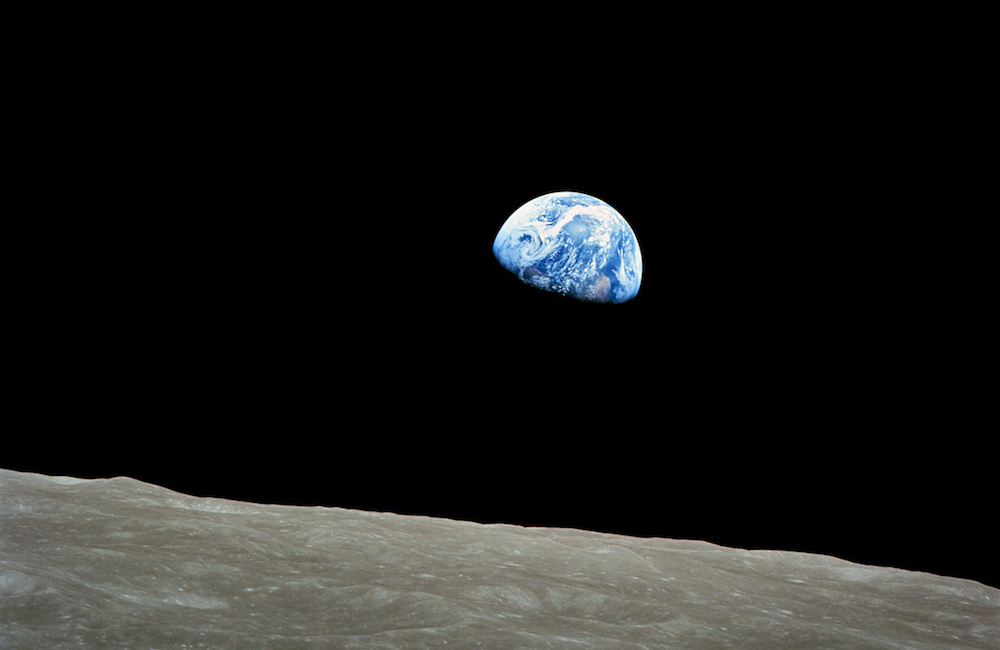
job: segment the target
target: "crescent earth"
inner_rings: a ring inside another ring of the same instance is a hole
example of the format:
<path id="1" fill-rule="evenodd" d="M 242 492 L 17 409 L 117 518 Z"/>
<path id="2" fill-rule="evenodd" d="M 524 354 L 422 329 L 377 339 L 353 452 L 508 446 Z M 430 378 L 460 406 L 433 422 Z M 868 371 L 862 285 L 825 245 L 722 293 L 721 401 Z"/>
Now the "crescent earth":
<path id="1" fill-rule="evenodd" d="M 604 303 L 622 303 L 634 298 L 638 293 L 642 276 L 642 257 L 636 236 L 630 225 L 618 211 L 602 200 L 580 192 L 564 191 L 545 194 L 527 202 L 510 215 L 497 234 L 493 244 L 493 254 L 501 265 L 524 282 L 536 288 L 558 293 L 581 301 Z"/>

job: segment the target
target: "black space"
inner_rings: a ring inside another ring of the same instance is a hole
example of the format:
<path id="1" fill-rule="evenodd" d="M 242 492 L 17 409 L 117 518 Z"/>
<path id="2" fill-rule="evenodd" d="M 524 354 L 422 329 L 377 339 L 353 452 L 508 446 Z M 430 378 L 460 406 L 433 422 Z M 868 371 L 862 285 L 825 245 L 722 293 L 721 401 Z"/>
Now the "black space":
<path id="1" fill-rule="evenodd" d="M 940 224 L 940 188 L 920 174 L 921 145 L 881 73 L 817 57 L 758 52 L 752 38 L 726 52 L 654 45 L 611 61 L 573 57 L 510 71 L 503 57 L 476 59 L 473 76 L 453 50 L 360 72 L 342 60 L 240 76 L 199 66 L 174 86 L 150 85 L 92 76 L 73 93 L 74 119 L 46 121 L 45 151 L 63 151 L 41 186 L 8 316 L 24 332 L 12 343 L 25 360 L 12 401 L 27 414 L 7 434 L 0 466 L 85 477 L 130 476 L 184 492 L 271 503 L 314 504 L 712 541 L 733 546 L 800 550 L 975 579 L 997 586 L 988 440 L 976 417 L 987 395 L 974 374 L 973 322 L 955 285 L 955 240 Z M 588 192 L 614 205 L 633 225 L 644 256 L 644 281 L 638 298 L 623 305 L 583 305 L 523 286 L 492 259 L 492 237 L 511 211 L 538 194 L 565 189 Z M 642 81 L 622 73 L 642 59 Z"/>

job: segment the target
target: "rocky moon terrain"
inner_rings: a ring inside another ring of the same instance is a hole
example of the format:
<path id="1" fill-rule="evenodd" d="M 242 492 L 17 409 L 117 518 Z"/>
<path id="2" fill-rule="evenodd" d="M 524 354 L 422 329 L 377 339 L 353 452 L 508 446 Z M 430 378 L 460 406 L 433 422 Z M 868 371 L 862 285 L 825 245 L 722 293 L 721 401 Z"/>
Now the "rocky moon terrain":
<path id="1" fill-rule="evenodd" d="M 997 650 L 1000 646 L 1000 591 L 972 581 L 894 569 L 864 566 L 825 556 L 793 552 L 738 550 L 703 542 L 630 537 L 576 530 L 495 525 L 333 508 L 266 505 L 188 496 L 129 478 L 84 480 L 0 470 L 0 648 L 13 650 L 47 648 L 267 648 L 404 649 L 427 648 L 712 649 L 769 650 L 790 649 Z"/>

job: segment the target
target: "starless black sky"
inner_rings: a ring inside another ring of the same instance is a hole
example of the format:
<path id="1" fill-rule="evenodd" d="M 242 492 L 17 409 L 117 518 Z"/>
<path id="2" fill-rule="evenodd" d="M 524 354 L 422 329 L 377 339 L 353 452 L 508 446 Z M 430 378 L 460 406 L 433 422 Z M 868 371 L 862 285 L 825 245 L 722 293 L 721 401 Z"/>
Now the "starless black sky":
<path id="1" fill-rule="evenodd" d="M 247 102 L 216 88 L 217 110 L 157 113 L 156 129 L 139 113 L 127 138 L 90 144 L 95 156 L 61 195 L 75 205 L 101 206 L 100 216 L 63 222 L 28 242 L 38 248 L 23 274 L 32 282 L 25 309 L 32 361 L 19 385 L 32 418 L 23 446 L 3 452 L 3 466 L 82 476 L 128 475 L 189 493 L 268 502 L 317 504 L 699 539 L 740 546 L 829 552 L 849 559 L 990 580 L 983 443 L 967 418 L 977 397 L 956 367 L 948 295 L 935 285 L 942 257 L 927 229 L 934 215 L 875 108 L 855 112 L 803 84 L 805 67 L 768 78 L 723 56 L 724 63 L 674 67 L 656 84 L 636 84 L 608 69 L 599 85 L 547 69 L 512 80 L 538 92 L 518 94 L 502 83 L 465 84 L 447 74 L 428 87 L 414 69 L 371 81 L 333 121 L 321 93 Z M 644 281 L 638 298 L 623 305 L 582 305 L 527 288 L 498 266 L 489 250 L 497 229 L 516 207 L 540 194 L 568 188 L 594 194 L 617 208 L 633 225 L 644 256 Z"/>

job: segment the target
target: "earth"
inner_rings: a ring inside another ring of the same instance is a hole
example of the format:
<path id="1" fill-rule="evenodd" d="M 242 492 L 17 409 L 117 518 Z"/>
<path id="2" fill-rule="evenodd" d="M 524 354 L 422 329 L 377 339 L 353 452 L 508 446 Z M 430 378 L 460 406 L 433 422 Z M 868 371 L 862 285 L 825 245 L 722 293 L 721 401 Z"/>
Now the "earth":
<path id="1" fill-rule="evenodd" d="M 605 303 L 622 303 L 634 298 L 638 293 L 642 276 L 642 259 L 635 233 L 621 214 L 603 200 L 580 192 L 563 191 L 542 195 L 524 204 L 509 217 L 500 229 L 493 243 L 493 254 L 502 266 L 529 285 L 583 301 Z"/>

